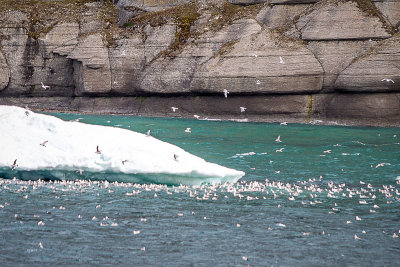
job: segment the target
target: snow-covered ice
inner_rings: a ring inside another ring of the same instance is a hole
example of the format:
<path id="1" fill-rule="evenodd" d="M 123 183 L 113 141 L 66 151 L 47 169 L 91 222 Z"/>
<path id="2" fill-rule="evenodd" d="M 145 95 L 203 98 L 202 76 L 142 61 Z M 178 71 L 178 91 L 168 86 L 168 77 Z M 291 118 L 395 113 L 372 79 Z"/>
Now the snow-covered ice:
<path id="1" fill-rule="evenodd" d="M 16 106 L 0 106 L 0 177 L 27 179 L 31 180 L 40 179 L 106 179 L 110 181 L 149 183 L 184 184 L 189 185 L 200 184 L 204 182 L 216 183 L 228 181 L 235 182 L 243 176 L 244 172 L 224 167 L 204 160 L 187 152 L 176 146 L 146 135 L 129 130 L 112 127 L 86 124 L 78 122 L 68 122 L 49 115 L 39 114 Z"/>

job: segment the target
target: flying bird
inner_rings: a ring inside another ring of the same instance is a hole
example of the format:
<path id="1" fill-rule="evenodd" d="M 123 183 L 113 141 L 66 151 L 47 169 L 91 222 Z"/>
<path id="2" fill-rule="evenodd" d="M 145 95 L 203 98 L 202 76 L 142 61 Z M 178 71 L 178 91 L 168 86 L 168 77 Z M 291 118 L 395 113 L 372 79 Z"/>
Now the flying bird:
<path id="1" fill-rule="evenodd" d="M 51 89 L 50 88 L 50 86 L 44 85 L 42 81 L 41 83 L 41 87 L 45 90 Z"/>
<path id="2" fill-rule="evenodd" d="M 280 57 L 280 62 L 281 64 L 285 64 L 285 62 L 284 62 L 282 57 L 280 55 L 279 59 Z"/>
<path id="3" fill-rule="evenodd" d="M 175 111 L 179 109 L 176 107 L 171 107 L 172 111 L 175 112 L 177 112 Z"/>
<path id="4" fill-rule="evenodd" d="M 246 112 L 244 111 L 248 108 L 244 107 L 240 107 L 240 112 Z"/>
<path id="5" fill-rule="evenodd" d="M 275 142 L 282 142 L 280 138 L 280 134 L 275 140 Z"/>
<path id="6" fill-rule="evenodd" d="M 395 83 L 392 79 L 385 78 L 380 81 L 383 81 L 388 82 Z"/>
<path id="7" fill-rule="evenodd" d="M 11 170 L 13 170 L 18 166 L 17 163 L 17 159 L 15 159 L 15 160 L 11 166 Z"/>
<path id="8" fill-rule="evenodd" d="M 223 90 L 224 96 L 226 98 L 227 98 L 229 93 L 230 92 L 226 89 Z"/>

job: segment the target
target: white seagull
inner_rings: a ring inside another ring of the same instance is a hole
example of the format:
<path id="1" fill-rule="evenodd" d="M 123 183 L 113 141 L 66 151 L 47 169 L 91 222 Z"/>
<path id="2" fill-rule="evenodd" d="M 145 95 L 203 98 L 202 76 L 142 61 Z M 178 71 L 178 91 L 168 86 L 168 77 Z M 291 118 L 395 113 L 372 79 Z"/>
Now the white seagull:
<path id="1" fill-rule="evenodd" d="M 50 86 L 44 85 L 42 81 L 41 83 L 41 87 L 45 90 L 51 89 L 50 88 Z"/>
<path id="2" fill-rule="evenodd" d="M 230 92 L 226 89 L 223 90 L 224 96 L 226 98 L 227 98 L 229 93 Z"/>
<path id="3" fill-rule="evenodd" d="M 147 137 L 152 136 L 150 135 L 151 131 L 151 130 L 148 130 L 146 134 Z"/>
<path id="4" fill-rule="evenodd" d="M 280 125 L 287 125 L 287 122 L 281 122 Z"/>
<path id="5" fill-rule="evenodd" d="M 200 116 L 195 114 L 193 116 L 195 119 L 199 119 L 200 117 Z"/>
<path id="6" fill-rule="evenodd" d="M 187 133 L 191 133 L 191 128 L 186 128 L 185 132 Z"/>
<path id="7" fill-rule="evenodd" d="M 260 80 L 257 80 L 256 83 L 258 85 L 262 84 L 261 83 Z"/>
<path id="8" fill-rule="evenodd" d="M 280 134 L 275 140 L 275 142 L 282 142 L 280 138 Z"/>
<path id="9" fill-rule="evenodd" d="M 278 149 L 274 152 L 283 152 L 284 148 L 279 148 L 281 149 Z"/>
<path id="10" fill-rule="evenodd" d="M 396 83 L 391 79 L 389 79 L 385 78 L 380 81 L 383 81 L 387 82 Z"/>
<path id="11" fill-rule="evenodd" d="M 240 112 L 246 112 L 244 111 L 248 108 L 244 107 L 240 107 Z"/>
<path id="12" fill-rule="evenodd" d="M 179 109 L 176 107 L 171 107 L 171 109 L 173 112 L 177 112 L 175 111 Z"/>
<path id="13" fill-rule="evenodd" d="M 282 57 L 280 55 L 279 59 L 280 57 L 280 62 L 281 64 L 285 64 L 285 62 L 284 62 Z"/>

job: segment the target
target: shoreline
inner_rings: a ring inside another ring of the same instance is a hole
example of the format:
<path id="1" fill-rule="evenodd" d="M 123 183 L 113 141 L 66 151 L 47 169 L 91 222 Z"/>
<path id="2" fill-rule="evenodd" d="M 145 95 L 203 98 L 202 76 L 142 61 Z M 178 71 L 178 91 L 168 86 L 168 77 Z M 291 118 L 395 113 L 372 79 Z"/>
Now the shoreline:
<path id="1" fill-rule="evenodd" d="M 27 107 L 33 111 L 88 114 L 111 115 L 139 116 L 169 118 L 177 118 L 196 119 L 195 116 L 202 120 L 273 123 L 283 123 L 281 122 L 319 125 L 369 127 L 400 127 L 400 115 L 395 114 L 387 116 L 372 112 L 369 114 L 376 114 L 376 117 L 370 116 L 361 110 L 356 110 L 352 116 L 338 116 L 323 108 L 323 99 L 308 95 L 270 95 L 268 96 L 231 96 L 227 98 L 212 96 L 174 96 L 162 97 L 158 96 L 146 97 L 0 97 L 0 105 L 13 105 L 23 107 Z M 246 107 L 245 113 L 240 111 L 241 106 Z M 171 107 L 177 107 L 176 113 L 172 111 Z M 313 100 L 310 107 L 310 98 Z"/>

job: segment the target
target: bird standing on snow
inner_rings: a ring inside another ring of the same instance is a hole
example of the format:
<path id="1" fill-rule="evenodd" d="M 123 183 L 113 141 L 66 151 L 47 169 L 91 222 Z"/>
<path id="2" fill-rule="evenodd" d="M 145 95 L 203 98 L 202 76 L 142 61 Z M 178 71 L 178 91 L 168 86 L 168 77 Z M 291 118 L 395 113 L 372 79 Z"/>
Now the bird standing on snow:
<path id="1" fill-rule="evenodd" d="M 96 147 L 96 152 L 94 153 L 98 154 L 101 154 L 101 150 L 99 150 L 99 146 Z"/>
<path id="2" fill-rule="evenodd" d="M 46 145 L 48 142 L 48 140 L 47 140 L 40 144 L 41 146 L 46 147 Z"/>
<path id="3" fill-rule="evenodd" d="M 178 155 L 174 154 L 174 160 L 177 161 L 178 161 Z"/>

